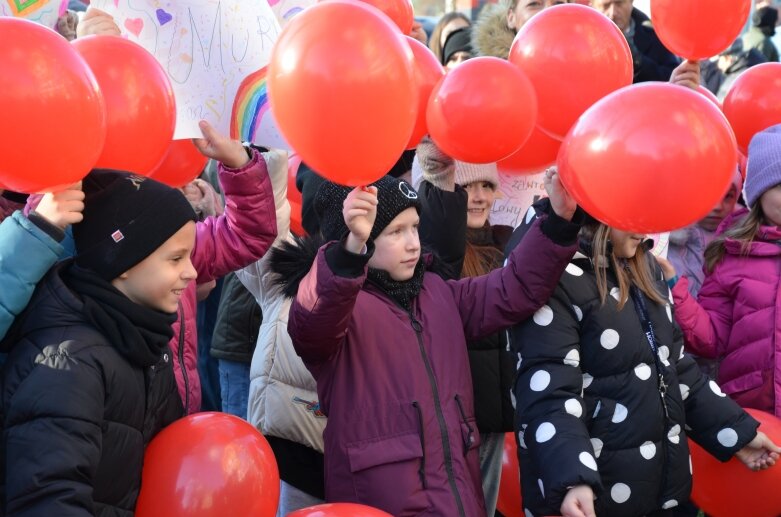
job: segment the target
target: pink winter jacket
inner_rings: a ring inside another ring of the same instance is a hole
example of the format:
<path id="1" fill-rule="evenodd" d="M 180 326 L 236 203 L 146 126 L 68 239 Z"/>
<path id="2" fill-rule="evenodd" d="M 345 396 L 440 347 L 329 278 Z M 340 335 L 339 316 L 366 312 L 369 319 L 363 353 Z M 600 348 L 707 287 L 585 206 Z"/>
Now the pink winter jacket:
<path id="1" fill-rule="evenodd" d="M 725 242 L 726 256 L 705 279 L 697 301 L 689 294 L 687 279 L 683 277 L 672 290 L 675 304 L 675 317 L 683 332 L 687 348 L 692 352 L 703 357 L 721 359 L 718 381 L 723 391 L 743 406 L 772 412 L 781 417 L 781 232 L 775 227 L 763 226 L 746 254 L 741 254 L 741 243 L 730 239 Z M 733 214 L 724 221 L 719 229 L 719 234 L 733 225 L 748 213 L 745 209 Z"/>
<path id="2" fill-rule="evenodd" d="M 244 267 L 260 259 L 270 247 L 276 236 L 276 217 L 273 193 L 266 164 L 261 154 L 255 151 L 252 161 L 240 169 L 231 169 L 219 164 L 219 177 L 226 203 L 224 215 L 209 218 L 197 224 L 195 246 L 191 256 L 193 265 L 198 274 L 197 283 L 202 284 Z M 174 369 L 180 395 L 188 413 L 199 412 L 201 404 L 201 386 L 197 368 L 196 297 L 196 283 L 192 282 L 184 292 L 179 311 L 179 318 L 174 325 L 174 336 L 169 344 L 175 358 Z"/>

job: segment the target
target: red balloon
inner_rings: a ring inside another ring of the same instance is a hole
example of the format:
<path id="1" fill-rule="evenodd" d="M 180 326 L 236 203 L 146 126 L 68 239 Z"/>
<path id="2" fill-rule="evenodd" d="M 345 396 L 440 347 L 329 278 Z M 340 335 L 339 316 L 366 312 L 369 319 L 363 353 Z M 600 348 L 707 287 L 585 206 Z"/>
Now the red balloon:
<path id="1" fill-rule="evenodd" d="M 736 79 L 724 100 L 724 112 L 731 124 L 736 136 L 740 150 L 747 154 L 749 143 L 755 134 L 777 124 L 781 123 L 781 63 L 765 63 L 752 67 L 744 72 Z"/>
<path id="2" fill-rule="evenodd" d="M 414 79 L 411 50 L 388 19 L 376 14 L 374 9 L 360 2 L 334 0 L 313 5 L 294 17 L 284 28 L 273 50 L 268 77 L 268 95 L 278 124 L 285 138 L 307 164 L 332 181 L 346 185 L 365 185 L 377 180 L 390 170 L 406 147 L 415 124 L 417 96 Z"/>
<path id="3" fill-rule="evenodd" d="M 512 155 L 505 159 L 498 162 L 497 167 L 499 171 L 506 174 L 515 175 L 535 174 L 548 167 L 554 164 L 562 142 L 543 133 L 539 128 L 535 128 L 526 143 L 517 151 Z"/>
<path id="4" fill-rule="evenodd" d="M 781 468 L 778 464 L 766 470 L 755 472 L 750 470 L 736 458 L 724 463 L 716 460 L 691 440 L 689 440 L 692 463 L 693 477 L 692 500 L 711 517 L 732 517 L 737 515 L 756 517 L 777 517 L 781 508 Z M 759 430 L 763 432 L 776 444 L 781 443 L 781 420 L 773 415 L 754 409 L 746 409 L 760 424 Z"/>
<path id="5" fill-rule="evenodd" d="M 127 39 L 115 36 L 94 36 L 75 40 L 72 44 L 89 65 L 96 77 L 106 100 L 107 122 L 107 137 L 96 167 L 123 170 L 145 175 L 151 172 L 161 161 L 172 140 L 176 118 L 173 91 L 168 78 L 161 66 L 147 50 Z"/>
<path id="6" fill-rule="evenodd" d="M 559 170 L 565 186 L 581 207 L 603 223 L 618 229 L 640 233 L 659 233 L 685 227 L 703 217 L 722 199 L 734 175 L 737 158 L 735 138 L 724 115 L 709 101 L 695 91 L 666 83 L 645 83 L 624 88 L 600 101 L 584 113 L 562 144 L 558 159 Z"/>
<path id="7" fill-rule="evenodd" d="M 426 118 L 430 136 L 444 153 L 458 160 L 471 163 L 490 163 L 506 158 L 515 152 L 526 142 L 535 126 L 537 115 L 537 102 L 533 87 L 525 74 L 504 60 L 493 57 L 479 57 L 468 60 L 444 76 L 434 88 L 427 109 Z"/>
<path id="8" fill-rule="evenodd" d="M 562 4 L 544 10 L 527 22 L 517 34 L 510 51 L 509 60 L 527 74 L 535 89 L 539 105 L 539 127 L 553 136 L 563 138 L 581 114 L 598 100 L 621 87 L 633 84 L 633 64 L 630 50 L 624 35 L 612 21 L 594 9 L 579 4 Z M 523 97 L 518 97 L 518 102 L 524 102 Z"/>
<path id="9" fill-rule="evenodd" d="M 296 511 L 288 514 L 287 517 L 391 517 L 390 514 L 375 508 L 363 505 L 351 503 L 333 503 L 314 506 Z"/>
<path id="10" fill-rule="evenodd" d="M 142 478 L 142 484 L 135 515 L 141 517 L 215 517 L 240 516 L 275 517 L 279 500 L 279 476 L 274 454 L 266 440 L 254 426 L 239 418 L 225 413 L 205 412 L 188 416 L 167 427 L 154 438 L 146 450 Z"/>
<path id="11" fill-rule="evenodd" d="M 0 101 L 0 139 L 3 143 L 0 155 L 0 182 L 10 190 L 31 193 L 62 188 L 78 182 L 93 168 L 103 146 L 106 132 L 106 115 L 104 101 L 95 77 L 80 55 L 57 33 L 33 22 L 11 17 L 1 17 L 0 24 L 3 46 L 0 56 L 0 75 L 3 83 Z"/>
<path id="12" fill-rule="evenodd" d="M 428 132 L 426 122 L 426 109 L 433 90 L 436 85 L 446 73 L 444 69 L 430 49 L 413 38 L 406 36 L 405 38 L 411 49 L 414 57 L 414 72 L 418 95 L 417 106 L 417 119 L 407 149 L 414 149 Z"/>
<path id="13" fill-rule="evenodd" d="M 190 139 L 186 140 L 175 140 L 171 142 L 161 162 L 147 175 L 152 178 L 175 188 L 184 186 L 200 175 L 209 159 L 199 152 Z"/>
<path id="14" fill-rule="evenodd" d="M 752 0 L 692 0 L 688 1 L 674 0 L 651 0 L 651 17 L 654 30 L 661 41 L 671 52 L 690 60 L 701 60 L 717 55 L 729 47 L 741 33 L 748 19 L 752 4 Z"/>
<path id="15" fill-rule="evenodd" d="M 744 182 L 745 182 L 747 170 L 747 159 L 746 155 L 739 151 L 738 162 L 739 171 Z"/>
<path id="16" fill-rule="evenodd" d="M 497 508 L 504 517 L 524 517 L 520 484 L 520 474 L 516 443 L 514 433 L 506 433 L 504 441 L 504 447 L 502 459 L 502 470 L 500 480 L 499 494 L 497 502 Z"/>
<path id="17" fill-rule="evenodd" d="M 707 98 L 717 106 L 720 110 L 723 108 L 721 102 L 716 95 L 712 93 L 709 89 L 702 85 L 698 85 L 697 91 L 701 94 Z"/>
<path id="18" fill-rule="evenodd" d="M 414 16 L 412 4 L 409 0 L 359 0 L 374 7 L 387 15 L 394 24 L 404 35 L 410 35 L 414 20 Z"/>

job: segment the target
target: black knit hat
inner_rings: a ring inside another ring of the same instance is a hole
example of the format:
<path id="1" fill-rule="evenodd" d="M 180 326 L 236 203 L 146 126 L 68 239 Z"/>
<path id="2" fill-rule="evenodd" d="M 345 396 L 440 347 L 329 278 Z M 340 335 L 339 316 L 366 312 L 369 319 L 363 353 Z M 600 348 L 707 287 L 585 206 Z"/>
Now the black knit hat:
<path id="1" fill-rule="evenodd" d="M 443 46 L 442 59 L 442 65 L 445 66 L 454 54 L 462 51 L 467 52 L 471 55 L 473 54 L 471 44 L 471 31 L 469 27 L 464 27 L 449 34 Z"/>
<path id="2" fill-rule="evenodd" d="M 396 216 L 408 208 L 413 207 L 420 213 L 421 207 L 417 193 L 411 185 L 404 180 L 391 177 L 386 175 L 371 185 L 377 187 L 378 202 L 376 219 L 369 238 L 374 240 L 391 222 Z M 349 231 L 343 219 L 343 203 L 352 188 L 326 181 L 319 187 L 314 201 L 315 207 L 320 223 L 320 230 L 324 238 L 328 241 L 340 239 Z"/>
<path id="3" fill-rule="evenodd" d="M 181 192 L 154 180 L 119 171 L 103 170 L 93 170 L 83 181 L 82 186 L 85 196 L 83 221 L 73 226 L 73 232 L 76 249 L 75 261 L 79 266 L 92 271 L 105 280 L 111 281 L 145 259 L 189 221 L 196 221 L 196 215 L 189 203 Z"/>

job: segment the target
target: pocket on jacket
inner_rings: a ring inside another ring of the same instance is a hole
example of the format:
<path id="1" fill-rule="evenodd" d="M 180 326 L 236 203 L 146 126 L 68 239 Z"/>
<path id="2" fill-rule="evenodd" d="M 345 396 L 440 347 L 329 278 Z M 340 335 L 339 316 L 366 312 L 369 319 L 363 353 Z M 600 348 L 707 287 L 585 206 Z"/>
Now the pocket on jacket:
<path id="1" fill-rule="evenodd" d="M 419 434 L 414 432 L 405 434 L 346 445 L 357 500 L 375 506 L 393 515 L 421 512 L 428 508 L 427 500 L 419 473 L 419 469 L 423 458 L 423 451 Z"/>

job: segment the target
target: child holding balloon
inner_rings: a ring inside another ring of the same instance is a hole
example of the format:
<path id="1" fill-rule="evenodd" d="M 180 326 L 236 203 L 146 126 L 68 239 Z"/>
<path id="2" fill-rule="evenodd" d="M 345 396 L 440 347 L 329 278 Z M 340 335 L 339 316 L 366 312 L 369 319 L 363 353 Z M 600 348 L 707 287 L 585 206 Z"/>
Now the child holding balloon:
<path id="1" fill-rule="evenodd" d="M 722 389 L 742 406 L 764 410 L 781 417 L 781 398 L 777 395 L 774 381 L 781 367 L 781 356 L 777 352 L 778 326 L 776 314 L 779 309 L 777 298 L 781 249 L 778 244 L 781 239 L 781 194 L 781 155 L 777 152 L 781 141 L 781 126 L 774 126 L 758 134 L 751 140 L 744 194 L 749 209 L 737 210 L 723 222 L 717 236 L 705 250 L 705 278 L 696 300 L 688 291 L 688 277 L 682 276 L 675 284 L 672 291 L 676 305 L 676 319 L 683 331 L 687 345 L 691 351 L 704 357 L 721 359 L 718 381 Z M 673 283 L 677 275 L 672 267 L 667 267 L 666 275 Z"/>
<path id="2" fill-rule="evenodd" d="M 511 345 L 518 354 L 519 369 L 514 387 L 523 501 L 529 515 L 559 514 L 568 517 L 630 517 L 671 515 L 675 508 L 689 499 L 691 476 L 687 435 L 723 462 L 735 455 L 752 470 L 773 466 L 781 450 L 757 429 L 758 423 L 719 390 L 718 386 L 702 374 L 691 357 L 684 354 L 682 337 L 667 302 L 668 287 L 654 261 L 644 236 L 611 228 L 594 220 L 582 229 L 578 253 L 566 269 L 552 298 L 530 319 L 513 329 Z M 532 210 L 540 210 L 548 200 L 540 201 Z"/>
<path id="3" fill-rule="evenodd" d="M 549 294 L 550 278 L 558 277 L 571 256 L 578 225 L 569 222 L 577 208 L 557 181 L 549 184 L 556 209 L 536 223 L 528 241 L 516 249 L 507 266 L 482 276 L 449 281 L 429 272 L 431 256 L 422 256 L 417 232 L 420 204 L 417 193 L 407 182 L 385 176 L 369 188 L 352 190 L 326 182 L 319 190 L 316 202 L 323 233 L 329 243 L 321 248 L 307 273 L 312 257 L 301 261 L 301 274 L 285 279 L 298 292 L 290 310 L 288 329 L 298 354 L 316 379 L 320 403 L 329 420 L 325 430 L 326 500 L 364 503 L 397 515 L 419 514 L 477 516 L 485 515 L 477 455 L 480 442 L 475 420 L 466 339 L 479 339 L 530 315 Z"/>
<path id="4" fill-rule="evenodd" d="M 132 515 L 139 492 L 145 445 L 164 427 L 184 414 L 177 390 L 169 344 L 181 296 L 197 275 L 189 256 L 195 244 L 195 213 L 180 192 L 155 181 L 121 172 L 95 170 L 83 180 L 84 198 L 83 220 L 73 226 L 76 258 L 58 263 L 39 284 L 29 304 L 1 345 L 10 354 L 1 375 L 3 427 L 0 455 L 3 459 L 1 512 L 6 515 Z M 72 223 L 76 218 L 76 200 L 69 210 Z"/>

